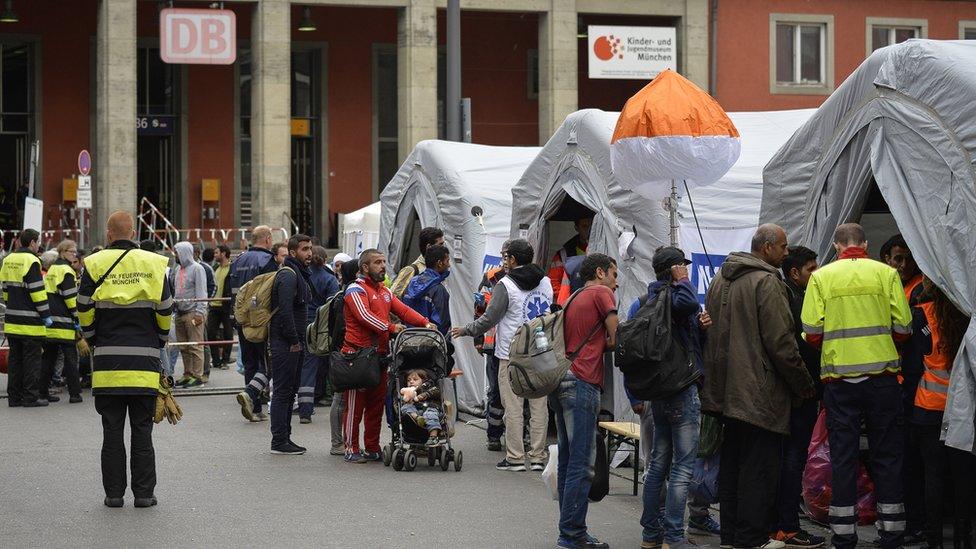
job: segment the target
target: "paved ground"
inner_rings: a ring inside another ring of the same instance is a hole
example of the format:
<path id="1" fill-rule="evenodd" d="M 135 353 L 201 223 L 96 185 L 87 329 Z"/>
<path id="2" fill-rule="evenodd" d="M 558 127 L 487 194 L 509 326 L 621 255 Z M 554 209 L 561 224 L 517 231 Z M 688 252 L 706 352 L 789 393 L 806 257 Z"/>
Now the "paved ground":
<path id="1" fill-rule="evenodd" d="M 429 470 L 425 463 L 413 472 L 397 472 L 380 464 L 347 464 L 329 454 L 328 408 L 320 408 L 311 425 L 295 425 L 293 439 L 309 448 L 309 453 L 299 457 L 271 455 L 268 423 L 245 424 L 232 396 L 193 396 L 179 400 L 187 415 L 178 427 L 162 423 L 155 429 L 159 507 L 136 510 L 128 493 L 124 509 L 104 508 L 99 469 L 100 425 L 89 394 L 83 404 L 57 403 L 41 409 L 9 408 L 0 400 L 0 545 L 11 547 L 109 546 L 242 547 L 290 543 L 329 547 L 396 547 L 417 546 L 480 548 L 554 546 L 558 510 L 537 473 L 498 472 L 493 466 L 502 455 L 484 450 L 484 431 L 473 426 L 457 426 L 456 446 L 465 452 L 462 472 Z M 640 498 L 631 496 L 628 481 L 614 479 L 610 496 L 590 509 L 591 532 L 618 547 L 637 547 L 640 537 Z M 235 375 L 222 372 L 213 378 Z"/>

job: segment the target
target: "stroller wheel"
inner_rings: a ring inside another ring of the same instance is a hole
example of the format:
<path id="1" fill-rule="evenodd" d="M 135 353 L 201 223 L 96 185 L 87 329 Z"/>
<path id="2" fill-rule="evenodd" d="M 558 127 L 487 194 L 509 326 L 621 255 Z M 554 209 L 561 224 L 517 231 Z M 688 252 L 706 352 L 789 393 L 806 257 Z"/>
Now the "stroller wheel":
<path id="1" fill-rule="evenodd" d="M 440 450 L 440 466 L 443 471 L 447 471 L 449 467 L 450 460 L 449 451 L 446 446 L 442 446 Z"/>
<path id="2" fill-rule="evenodd" d="M 404 469 L 407 471 L 412 471 L 416 468 L 417 462 L 417 456 L 415 452 L 411 450 L 407 450 L 404 459 Z"/>
<path id="3" fill-rule="evenodd" d="M 462 467 L 462 452 L 458 449 L 454 458 L 454 468 L 456 472 L 460 471 Z"/>
<path id="4" fill-rule="evenodd" d="M 433 467 L 436 465 L 437 461 L 436 449 L 431 448 L 427 450 L 427 461 L 428 467 Z"/>
<path id="5" fill-rule="evenodd" d="M 392 461 L 392 454 L 391 445 L 383 446 L 382 455 L 383 462 L 385 466 L 390 466 Z"/>
<path id="6" fill-rule="evenodd" d="M 403 470 L 404 464 L 404 455 L 402 449 L 397 448 L 393 452 L 391 460 L 394 470 L 399 471 Z"/>

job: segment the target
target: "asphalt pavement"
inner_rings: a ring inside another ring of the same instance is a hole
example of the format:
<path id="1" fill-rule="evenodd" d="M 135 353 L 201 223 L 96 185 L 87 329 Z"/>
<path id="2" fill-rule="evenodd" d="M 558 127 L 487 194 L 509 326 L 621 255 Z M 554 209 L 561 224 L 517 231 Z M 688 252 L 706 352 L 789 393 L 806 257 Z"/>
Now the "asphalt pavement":
<path id="1" fill-rule="evenodd" d="M 134 509 L 130 492 L 122 509 L 104 508 L 99 465 L 101 429 L 89 392 L 81 404 L 67 404 L 67 398 L 46 408 L 10 408 L 0 399 L 0 547 L 242 547 L 300 545 L 329 547 L 547 548 L 556 545 L 558 512 L 538 472 L 502 472 L 493 467 L 504 454 L 486 451 L 484 430 L 459 423 L 454 443 L 463 453 L 463 471 L 429 469 L 423 459 L 414 472 L 397 472 L 381 463 L 349 464 L 328 453 L 330 437 L 327 408 L 318 408 L 311 424 L 301 425 L 294 419 L 293 439 L 310 450 L 303 456 L 270 455 L 269 423 L 245 423 L 233 395 L 180 397 L 185 416 L 177 427 L 163 422 L 154 429 L 158 481 L 156 492 L 160 505 L 146 509 Z M 640 540 L 641 497 L 632 496 L 629 480 L 612 477 L 611 492 L 604 501 L 590 506 L 588 521 L 591 533 L 616 547 L 638 547 Z M 213 372 L 210 387 L 232 386 L 241 379 L 235 371 Z M 384 427 L 381 440 L 389 441 L 389 431 Z"/>

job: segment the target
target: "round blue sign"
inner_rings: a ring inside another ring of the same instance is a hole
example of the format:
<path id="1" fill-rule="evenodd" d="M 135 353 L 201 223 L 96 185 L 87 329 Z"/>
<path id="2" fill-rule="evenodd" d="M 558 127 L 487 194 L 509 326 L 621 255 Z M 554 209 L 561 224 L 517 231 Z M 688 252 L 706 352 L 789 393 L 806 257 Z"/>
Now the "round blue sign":
<path id="1" fill-rule="evenodd" d="M 78 167 L 80 174 L 86 176 L 90 174 L 91 169 L 92 165 L 92 161 L 90 153 L 86 150 L 82 150 L 79 155 L 78 160 Z"/>

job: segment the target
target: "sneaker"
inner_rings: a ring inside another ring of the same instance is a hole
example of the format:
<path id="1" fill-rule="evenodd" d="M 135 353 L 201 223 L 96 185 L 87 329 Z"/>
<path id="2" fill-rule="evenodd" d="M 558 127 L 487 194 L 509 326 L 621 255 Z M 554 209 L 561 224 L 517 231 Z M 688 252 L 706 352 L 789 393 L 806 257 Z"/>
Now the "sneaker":
<path id="1" fill-rule="evenodd" d="M 48 402 L 52 403 L 59 402 L 61 398 L 52 394 L 48 394 L 45 398 Z"/>
<path id="2" fill-rule="evenodd" d="M 308 449 L 302 446 L 298 445 L 289 439 L 288 443 L 300 450 L 304 452 Z"/>
<path id="3" fill-rule="evenodd" d="M 69 397 L 69 403 L 79 403 L 83 402 L 83 399 L 81 395 L 74 395 Z"/>
<path id="4" fill-rule="evenodd" d="M 785 549 L 786 545 L 784 542 L 778 540 L 770 539 L 764 544 L 759 549 Z"/>
<path id="5" fill-rule="evenodd" d="M 487 447 L 488 451 L 502 451 L 503 447 L 500 440 L 496 439 L 489 439 L 487 443 Z"/>
<path id="6" fill-rule="evenodd" d="M 269 419 L 269 415 L 263 412 L 258 411 L 255 415 L 255 418 L 257 419 L 253 420 L 259 422 L 268 421 Z"/>
<path id="7" fill-rule="evenodd" d="M 581 539 L 568 539 L 560 536 L 557 541 L 556 547 L 560 549 L 609 549 L 609 544 L 602 542 L 591 536 L 588 535 Z"/>
<path id="8" fill-rule="evenodd" d="M 517 472 L 521 472 L 526 470 L 524 463 L 510 463 L 507 459 L 503 459 L 503 460 L 496 464 L 496 469 Z"/>
<path id="9" fill-rule="evenodd" d="M 310 417 L 300 417 L 300 424 L 309 424 L 312 422 Z"/>
<path id="10" fill-rule="evenodd" d="M 431 448 L 440 446 L 442 442 L 441 437 L 437 436 L 430 436 L 425 445 L 427 447 L 431 447 Z"/>
<path id="11" fill-rule="evenodd" d="M 337 456 L 341 456 L 345 455 L 345 449 L 343 444 L 338 444 L 336 445 L 332 445 L 330 449 L 330 455 Z"/>
<path id="12" fill-rule="evenodd" d="M 206 383 L 204 380 L 196 378 L 191 378 L 183 384 L 183 388 L 188 388 L 197 387 Z"/>
<path id="13" fill-rule="evenodd" d="M 777 532 L 775 539 L 784 543 L 786 548 L 818 548 L 824 546 L 826 538 L 814 535 L 801 529 L 796 532 L 787 532 L 781 531 Z"/>
<path id="14" fill-rule="evenodd" d="M 344 457 L 344 461 L 348 463 L 366 463 L 366 461 L 361 453 L 357 452 L 349 452 L 351 453 L 346 453 Z"/>
<path id="15" fill-rule="evenodd" d="M 186 384 L 189 380 L 194 379 L 192 376 L 187 375 L 183 375 L 179 380 L 175 382 L 174 386 L 182 386 Z"/>
<path id="16" fill-rule="evenodd" d="M 545 469 L 545 465 L 546 464 L 533 462 L 534 463 L 530 463 L 530 469 L 533 471 L 542 471 Z"/>
<path id="17" fill-rule="evenodd" d="M 663 542 L 659 540 L 653 541 L 642 540 L 640 547 L 642 549 L 661 549 L 663 546 Z"/>
<path id="18" fill-rule="evenodd" d="M 710 514 L 699 517 L 689 517 L 687 530 L 688 534 L 709 535 L 720 536 L 720 525 Z"/>
<path id="19" fill-rule="evenodd" d="M 271 453 L 277 455 L 301 455 L 305 453 L 307 449 L 297 446 L 289 441 L 278 445 L 272 445 Z"/>
<path id="20" fill-rule="evenodd" d="M 363 452 L 362 454 L 363 462 L 377 462 L 382 461 L 382 456 L 381 452 Z"/>
<path id="21" fill-rule="evenodd" d="M 253 408 L 253 403 L 251 398 L 247 391 L 242 391 L 237 394 L 236 398 L 241 407 L 242 416 L 249 421 L 253 422 L 257 421 Z"/>

